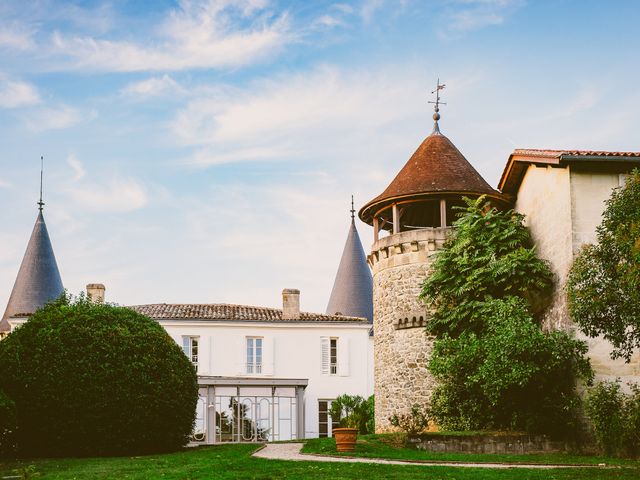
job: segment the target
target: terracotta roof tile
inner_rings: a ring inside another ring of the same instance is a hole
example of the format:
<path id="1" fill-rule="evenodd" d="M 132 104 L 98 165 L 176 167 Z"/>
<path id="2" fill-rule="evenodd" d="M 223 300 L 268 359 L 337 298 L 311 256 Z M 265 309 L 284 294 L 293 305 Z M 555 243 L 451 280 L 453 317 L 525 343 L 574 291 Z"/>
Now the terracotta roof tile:
<path id="1" fill-rule="evenodd" d="M 515 149 L 512 155 L 516 155 L 534 157 L 549 157 L 560 158 L 564 156 L 587 156 L 610 157 L 640 157 L 640 152 L 603 151 L 587 150 L 564 150 L 542 149 Z"/>
<path id="2" fill-rule="evenodd" d="M 301 312 L 299 320 L 282 320 L 282 309 L 244 305 L 224 304 L 155 304 L 128 306 L 133 310 L 157 320 L 198 320 L 221 321 L 258 322 L 279 322 L 283 323 L 300 322 L 361 323 L 368 323 L 366 318 L 322 314 L 316 313 Z"/>
<path id="3" fill-rule="evenodd" d="M 605 151 L 589 150 L 530 149 L 515 149 L 508 158 L 499 182 L 498 187 L 504 194 L 511 196 L 516 195 L 525 172 L 529 164 L 559 166 L 569 162 L 597 162 L 603 165 L 623 165 L 640 163 L 640 152 Z"/>
<path id="4" fill-rule="evenodd" d="M 448 138 L 440 133 L 432 133 L 422 143 L 382 194 L 370 201 L 360 210 L 359 215 L 363 221 L 370 223 L 371 217 L 378 208 L 392 199 L 401 198 L 421 197 L 440 193 L 487 194 L 500 197 L 500 193 L 489 185 Z"/>

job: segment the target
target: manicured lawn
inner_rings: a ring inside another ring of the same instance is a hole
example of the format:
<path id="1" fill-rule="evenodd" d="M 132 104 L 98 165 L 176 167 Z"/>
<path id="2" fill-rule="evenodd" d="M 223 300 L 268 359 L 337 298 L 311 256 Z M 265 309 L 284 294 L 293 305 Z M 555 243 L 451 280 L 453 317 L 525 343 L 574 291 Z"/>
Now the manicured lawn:
<path id="1" fill-rule="evenodd" d="M 336 451 L 334 438 L 313 439 L 307 440 L 302 452 L 327 455 L 348 456 L 425 461 L 448 461 L 482 463 L 500 463 L 571 464 L 576 465 L 595 464 L 640 466 L 639 462 L 632 460 L 620 459 L 607 457 L 564 454 L 539 454 L 517 455 L 482 454 L 434 453 L 405 447 L 403 435 L 388 434 L 390 435 L 371 435 L 359 436 L 356 452 L 349 454 L 341 454 Z"/>
<path id="2" fill-rule="evenodd" d="M 181 479 L 185 480 L 208 479 L 396 479 L 433 479 L 482 480 L 523 479 L 540 480 L 587 479 L 619 479 L 630 480 L 639 478 L 640 471 L 633 468 L 598 469 L 506 470 L 442 467 L 396 466 L 357 464 L 338 464 L 307 462 L 287 462 L 253 458 L 249 455 L 256 449 L 255 445 L 240 444 L 198 448 L 172 454 L 140 457 L 72 459 L 41 459 L 0 465 L 0 477 L 15 474 L 16 467 L 33 465 L 38 474 L 37 479 L 83 480 L 120 479 Z"/>

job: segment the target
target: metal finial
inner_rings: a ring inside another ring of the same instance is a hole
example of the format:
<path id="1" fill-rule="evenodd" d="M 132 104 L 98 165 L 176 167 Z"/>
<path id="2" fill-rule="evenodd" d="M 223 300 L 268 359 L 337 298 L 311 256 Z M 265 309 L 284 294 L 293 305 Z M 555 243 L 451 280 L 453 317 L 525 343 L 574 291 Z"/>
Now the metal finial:
<path id="1" fill-rule="evenodd" d="M 41 161 L 40 190 L 40 195 L 39 200 L 37 203 L 39 207 L 39 211 L 42 212 L 44 204 L 43 199 L 43 156 L 41 156 Z"/>
<path id="2" fill-rule="evenodd" d="M 438 77 L 437 85 L 436 89 L 430 93 L 433 95 L 435 92 L 436 96 L 436 101 L 429 101 L 427 102 L 435 105 L 434 109 L 435 111 L 433 116 L 434 122 L 434 127 L 432 133 L 438 134 L 440 133 L 438 121 L 441 117 L 439 113 L 439 105 L 446 105 L 446 103 L 440 101 L 440 96 L 439 92 L 445 88 L 446 84 L 440 84 Z"/>
<path id="3" fill-rule="evenodd" d="M 351 208 L 350 213 L 351 211 L 351 217 L 353 221 L 355 217 L 354 201 L 354 197 L 355 196 L 351 195 Z"/>

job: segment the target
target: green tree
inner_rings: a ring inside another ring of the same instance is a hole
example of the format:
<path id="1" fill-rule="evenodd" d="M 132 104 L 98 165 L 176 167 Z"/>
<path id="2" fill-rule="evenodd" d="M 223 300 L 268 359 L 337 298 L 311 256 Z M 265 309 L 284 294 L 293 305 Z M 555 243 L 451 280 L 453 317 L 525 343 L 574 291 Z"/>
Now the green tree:
<path id="1" fill-rule="evenodd" d="M 572 319 L 584 333 L 592 337 L 602 336 L 614 346 L 611 354 L 613 358 L 621 357 L 629 361 L 635 349 L 640 347 L 640 170 L 635 169 L 627 179 L 623 188 L 617 189 L 607 201 L 601 224 L 597 228 L 597 243 L 584 246 L 575 260 L 570 272 L 567 284 L 569 311 Z"/>
<path id="2" fill-rule="evenodd" d="M 446 334 L 456 336 L 465 330 L 480 333 L 486 328 L 485 302 L 487 298 L 504 298 L 513 296 L 525 298 L 532 313 L 539 313 L 544 307 L 544 300 L 552 286 L 552 274 L 547 264 L 537 257 L 529 232 L 523 224 L 524 216 L 512 211 L 502 212 L 490 207 L 483 196 L 475 200 L 465 199 L 467 207 L 462 210 L 460 217 L 455 223 L 455 231 L 437 255 L 430 274 L 424 282 L 421 297 L 432 309 L 432 315 L 427 324 L 427 330 L 434 335 Z"/>
<path id="3" fill-rule="evenodd" d="M 130 309 L 104 304 L 95 304 L 82 297 L 74 301 L 65 295 L 34 313 L 30 319 L 0 343 L 0 388 L 15 402 L 17 423 L 17 444 L 21 455 L 41 456 L 64 455 L 125 455 L 175 450 L 186 444 L 193 428 L 198 389 L 195 370 L 180 348 L 157 322 Z"/>
<path id="4" fill-rule="evenodd" d="M 567 333 L 558 331 L 546 333 L 537 326 L 528 312 L 525 301 L 517 297 L 487 300 L 483 308 L 488 320 L 487 330 L 481 335 L 468 330 L 454 338 L 444 335 L 436 341 L 430 361 L 429 368 L 439 382 L 432 400 L 432 417 L 443 428 L 457 430 L 498 429 L 503 428 L 562 436 L 577 429 L 580 403 L 575 391 L 575 378 L 591 379 L 591 367 L 584 355 L 588 349 L 584 343 L 571 338 Z"/>
<path id="5" fill-rule="evenodd" d="M 552 286 L 552 274 L 547 264 L 537 257 L 528 231 L 523 224 L 524 217 L 512 211 L 501 212 L 493 209 L 482 197 L 476 200 L 468 200 L 452 235 L 434 261 L 432 271 L 424 282 L 421 298 L 431 307 L 432 315 L 427 324 L 427 332 L 437 337 L 428 367 L 438 381 L 431 403 L 431 416 L 442 428 L 467 430 L 493 428 L 505 428 L 560 435 L 573 431 L 577 423 L 579 398 L 576 392 L 576 378 L 591 379 L 592 374 L 589 362 L 585 357 L 586 345 L 563 332 L 542 332 L 534 317 L 543 311 Z"/>

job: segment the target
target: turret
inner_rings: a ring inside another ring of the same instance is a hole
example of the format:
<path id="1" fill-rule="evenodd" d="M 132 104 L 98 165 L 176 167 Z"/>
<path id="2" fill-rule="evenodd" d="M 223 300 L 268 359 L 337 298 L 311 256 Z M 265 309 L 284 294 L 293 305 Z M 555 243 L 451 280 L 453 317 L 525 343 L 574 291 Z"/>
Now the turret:
<path id="1" fill-rule="evenodd" d="M 383 432 L 393 430 L 388 419 L 394 414 L 408 414 L 414 404 L 425 405 L 429 403 L 435 383 L 427 368 L 433 341 L 424 331 L 430 308 L 418 299 L 421 287 L 430 270 L 434 254 L 441 248 L 452 230 L 455 219 L 454 207 L 464 205 L 463 197 L 476 198 L 484 194 L 496 206 L 501 207 L 509 205 L 503 196 L 489 185 L 448 138 L 439 131 L 439 92 L 444 86 L 437 83 L 433 129 L 385 190 L 362 207 L 359 213 L 361 219 L 373 227 L 374 240 L 368 260 L 373 272 L 375 413 L 376 431 Z M 388 235 L 382 236 L 384 230 Z"/>
<path id="2" fill-rule="evenodd" d="M 38 215 L 21 264 L 6 308 L 0 324 L 0 333 L 7 333 L 10 329 L 8 319 L 16 316 L 23 317 L 31 315 L 38 309 L 61 295 L 64 290 L 53 249 L 43 215 L 44 202 L 42 200 L 42 172 Z"/>

